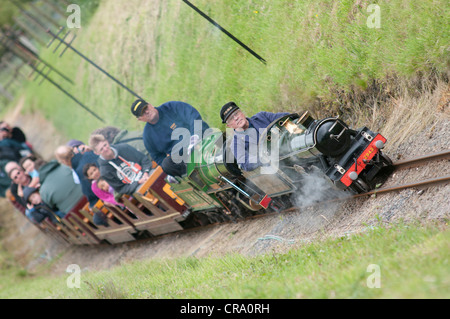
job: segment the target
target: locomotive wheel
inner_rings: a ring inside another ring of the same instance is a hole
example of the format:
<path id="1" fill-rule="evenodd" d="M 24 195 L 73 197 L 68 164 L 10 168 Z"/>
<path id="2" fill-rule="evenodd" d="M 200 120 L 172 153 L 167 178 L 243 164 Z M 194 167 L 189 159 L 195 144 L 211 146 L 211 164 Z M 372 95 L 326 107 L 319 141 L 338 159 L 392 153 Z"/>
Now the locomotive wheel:
<path id="1" fill-rule="evenodd" d="M 359 194 L 369 192 L 370 190 L 370 188 L 365 181 L 364 181 L 360 178 L 359 178 L 355 180 L 350 187 L 357 193 Z"/>
<path id="2" fill-rule="evenodd" d="M 394 166 L 392 161 L 390 158 L 390 157 L 383 153 L 381 153 L 382 160 L 385 166 L 383 169 L 383 173 L 390 175 L 394 170 Z"/>
<path id="3" fill-rule="evenodd" d="M 394 168 L 392 160 L 385 154 L 381 152 L 380 153 L 380 154 L 382 166 L 376 177 L 371 182 L 373 186 L 372 188 L 378 187 L 384 184 L 384 183 L 394 170 Z"/>
<path id="4" fill-rule="evenodd" d="M 380 152 L 380 156 L 382 157 L 383 163 L 387 166 L 392 166 L 393 164 L 393 163 L 389 156 L 388 156 L 382 152 Z"/>

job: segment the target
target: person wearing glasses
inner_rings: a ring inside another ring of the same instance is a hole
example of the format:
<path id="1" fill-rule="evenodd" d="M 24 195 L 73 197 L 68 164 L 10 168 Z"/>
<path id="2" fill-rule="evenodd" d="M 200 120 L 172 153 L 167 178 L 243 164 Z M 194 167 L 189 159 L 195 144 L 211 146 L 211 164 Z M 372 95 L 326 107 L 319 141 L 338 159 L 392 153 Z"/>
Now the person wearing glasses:
<path id="1" fill-rule="evenodd" d="M 231 150 L 240 168 L 246 171 L 251 171 L 262 165 L 258 158 L 258 145 L 260 133 L 271 123 L 277 119 L 290 114 L 283 112 L 279 113 L 263 112 L 265 111 L 259 112 L 249 118 L 242 112 L 235 102 L 229 102 L 221 107 L 220 115 L 222 122 L 234 130 L 233 143 Z"/>
<path id="2" fill-rule="evenodd" d="M 20 209 L 24 212 L 27 207 L 26 201 L 24 200 L 23 193 L 23 188 L 27 186 L 31 183 L 32 179 L 30 175 L 25 172 L 24 169 L 16 162 L 12 161 L 7 164 L 5 169 L 11 181 L 10 187 L 10 191 L 14 198 L 16 203 L 20 205 Z"/>

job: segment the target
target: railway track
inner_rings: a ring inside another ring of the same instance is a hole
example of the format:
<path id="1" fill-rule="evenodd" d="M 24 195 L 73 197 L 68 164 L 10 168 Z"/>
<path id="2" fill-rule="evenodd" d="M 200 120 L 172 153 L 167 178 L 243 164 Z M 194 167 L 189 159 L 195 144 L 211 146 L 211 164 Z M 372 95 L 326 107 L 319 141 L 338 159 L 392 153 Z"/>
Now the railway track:
<path id="1" fill-rule="evenodd" d="M 299 212 L 303 209 L 320 205 L 368 196 L 382 194 L 415 187 L 422 188 L 434 186 L 439 184 L 448 183 L 450 180 L 450 175 L 446 175 L 446 176 L 428 179 L 405 184 L 380 188 L 372 191 L 343 198 L 337 198 L 325 201 L 318 202 L 307 206 L 297 207 L 293 207 L 277 212 L 273 212 L 246 217 L 244 220 L 248 220 L 276 215 L 283 213 Z M 434 161 L 443 160 L 450 160 L 450 151 L 446 151 L 432 154 L 399 161 L 393 163 L 394 167 L 394 172 L 401 170 L 424 165 Z M 177 234 L 193 232 L 197 230 L 205 229 L 228 223 L 234 223 L 237 221 L 228 221 L 217 222 L 206 225 L 194 227 L 149 238 L 145 238 L 135 241 L 135 243 L 149 241 L 153 240 L 155 238 L 160 238 L 169 237 Z"/>
<path id="2" fill-rule="evenodd" d="M 409 188 L 416 187 L 428 187 L 437 185 L 442 183 L 446 183 L 450 181 L 450 174 L 442 177 L 428 179 L 411 183 L 381 188 L 366 193 L 354 195 L 349 197 L 333 199 L 316 203 L 311 205 L 300 207 L 292 207 L 279 212 L 273 212 L 246 217 L 244 220 L 249 220 L 277 215 L 284 213 L 301 212 L 302 209 L 319 205 L 333 203 L 366 196 L 371 196 L 375 194 L 382 194 Z M 393 163 L 395 169 L 394 172 L 400 170 L 424 165 L 433 161 L 444 160 L 450 160 L 450 151 L 441 152 L 429 155 L 416 157 L 415 158 L 398 161 Z M 161 238 L 194 232 L 198 230 L 203 230 L 225 224 L 235 223 L 236 221 L 229 220 L 229 221 L 216 222 L 207 225 L 188 228 L 178 231 L 160 235 L 149 238 L 142 238 L 133 242 L 127 242 L 130 245 L 141 243 L 154 240 L 156 238 L 162 239 Z"/>
<path id="3" fill-rule="evenodd" d="M 446 151 L 440 152 L 429 155 L 427 155 L 419 156 L 415 158 L 398 161 L 393 163 L 394 167 L 396 170 L 400 169 L 404 169 L 419 166 L 425 164 L 426 164 L 432 161 L 441 160 L 445 159 L 450 160 L 450 151 Z"/>

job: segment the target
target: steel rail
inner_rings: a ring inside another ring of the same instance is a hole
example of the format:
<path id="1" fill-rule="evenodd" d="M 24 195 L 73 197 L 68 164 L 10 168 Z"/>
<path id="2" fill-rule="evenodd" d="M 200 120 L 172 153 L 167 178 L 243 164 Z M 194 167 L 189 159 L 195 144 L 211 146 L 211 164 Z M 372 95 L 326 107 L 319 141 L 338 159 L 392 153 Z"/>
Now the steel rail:
<path id="1" fill-rule="evenodd" d="M 358 198 L 360 197 L 379 194 L 400 190 L 416 187 L 422 187 L 427 186 L 427 187 L 441 184 L 446 183 L 450 181 L 450 175 L 447 175 L 442 177 L 432 178 L 415 182 L 399 185 L 393 185 L 393 186 L 376 189 L 366 193 L 354 195 L 349 198 Z"/>
<path id="2" fill-rule="evenodd" d="M 398 161 L 393 163 L 394 168 L 397 169 L 401 169 L 413 167 L 420 165 L 422 165 L 431 161 L 446 159 L 450 159 L 450 151 L 448 150 L 446 151 L 440 152 L 429 155 L 425 155 L 416 157 L 414 158 L 403 160 Z"/>

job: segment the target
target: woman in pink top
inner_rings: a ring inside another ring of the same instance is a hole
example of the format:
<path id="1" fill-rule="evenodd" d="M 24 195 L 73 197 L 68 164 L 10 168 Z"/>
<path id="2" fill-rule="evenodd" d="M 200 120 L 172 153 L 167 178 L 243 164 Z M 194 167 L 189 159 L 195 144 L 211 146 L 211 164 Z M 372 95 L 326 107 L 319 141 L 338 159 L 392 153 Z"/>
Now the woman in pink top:
<path id="1" fill-rule="evenodd" d="M 124 205 L 117 202 L 114 196 L 114 191 L 110 185 L 101 177 L 99 167 L 94 163 L 89 163 L 84 166 L 83 171 L 84 175 L 92 182 L 91 188 L 94 194 L 100 199 L 108 206 L 117 206 L 124 207 Z"/>

